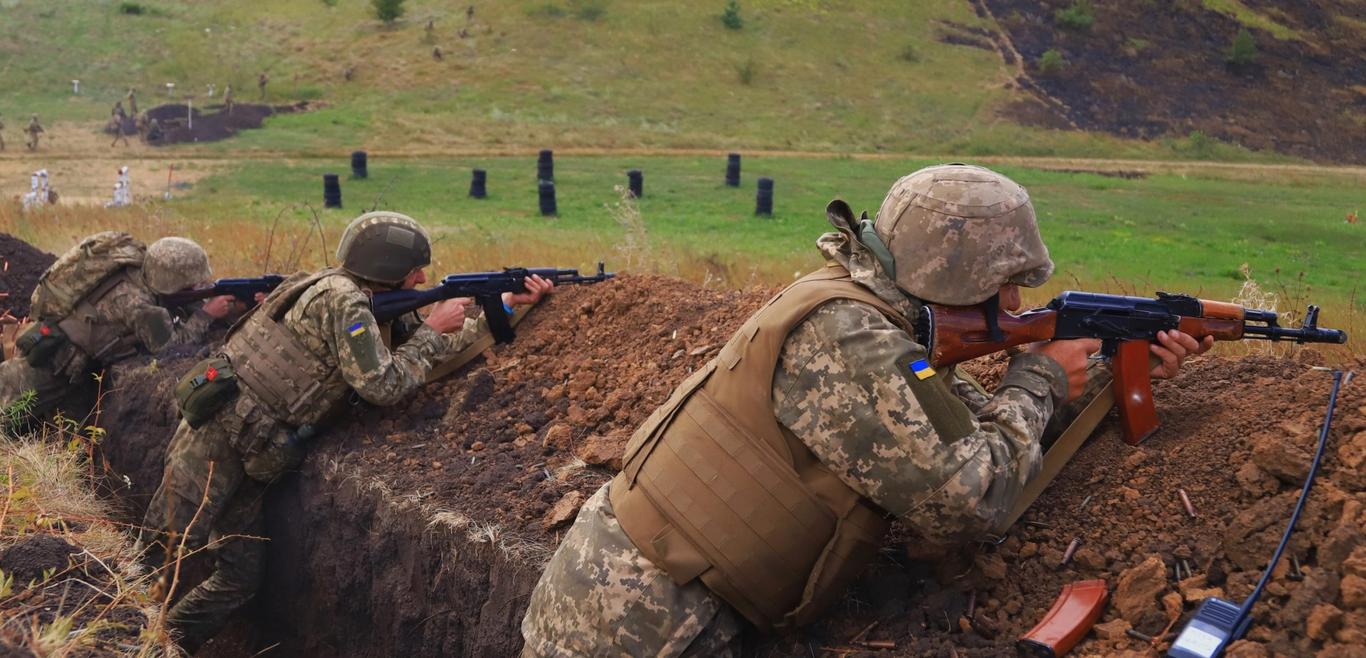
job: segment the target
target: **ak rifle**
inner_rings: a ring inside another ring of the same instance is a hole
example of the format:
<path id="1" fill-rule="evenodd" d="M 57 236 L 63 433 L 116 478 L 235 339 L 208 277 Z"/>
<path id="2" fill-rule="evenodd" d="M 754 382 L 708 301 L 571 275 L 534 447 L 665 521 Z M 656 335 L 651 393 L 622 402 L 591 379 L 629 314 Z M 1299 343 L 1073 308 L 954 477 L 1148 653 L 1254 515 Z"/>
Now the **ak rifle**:
<path id="1" fill-rule="evenodd" d="M 1016 315 L 1000 312 L 996 297 L 978 306 L 954 307 L 931 304 L 924 306 L 916 328 L 921 342 L 929 350 L 931 365 L 946 367 L 991 353 L 1034 342 L 1059 339 L 1097 338 L 1102 341 L 1101 355 L 1110 363 L 1126 443 L 1137 445 L 1159 428 L 1150 383 L 1149 347 L 1161 330 L 1179 330 L 1201 341 L 1207 335 L 1221 341 L 1253 339 L 1302 343 L 1346 343 L 1345 331 L 1317 327 L 1319 307 L 1310 304 L 1301 327 L 1280 327 L 1276 312 L 1246 308 L 1236 304 L 1199 299 L 1192 296 L 1159 292 L 1155 299 L 1086 292 L 1066 291 L 1043 307 Z"/>
<path id="2" fill-rule="evenodd" d="M 278 274 L 269 274 L 254 278 L 231 278 L 219 279 L 210 286 L 201 288 L 184 290 L 161 296 L 162 301 L 168 306 L 177 307 L 186 305 L 197 301 L 225 295 L 231 295 L 250 307 L 256 304 L 255 295 L 259 293 L 268 294 L 281 284 L 285 277 Z"/>
<path id="3" fill-rule="evenodd" d="M 510 342 L 516 337 L 502 300 L 502 293 L 526 293 L 525 280 L 534 274 L 553 282 L 556 286 L 598 283 L 615 277 L 614 273 L 604 272 L 604 263 L 598 263 L 596 274 L 583 276 L 575 269 L 541 268 L 508 268 L 498 272 L 483 272 L 447 275 L 438 286 L 422 290 L 414 289 L 379 291 L 372 294 L 372 311 L 377 323 L 389 322 L 403 315 L 439 301 L 464 297 L 473 298 L 483 311 L 495 340 L 500 343 Z"/>

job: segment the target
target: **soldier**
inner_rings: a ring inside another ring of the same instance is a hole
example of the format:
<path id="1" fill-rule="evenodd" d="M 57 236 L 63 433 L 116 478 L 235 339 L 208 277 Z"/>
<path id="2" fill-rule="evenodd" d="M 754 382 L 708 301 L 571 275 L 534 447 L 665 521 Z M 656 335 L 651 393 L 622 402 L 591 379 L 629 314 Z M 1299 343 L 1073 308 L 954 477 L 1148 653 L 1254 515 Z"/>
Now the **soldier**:
<path id="1" fill-rule="evenodd" d="M 231 84 L 225 86 L 223 97 L 223 101 L 228 115 L 231 115 L 233 107 L 233 97 Z"/>
<path id="2" fill-rule="evenodd" d="M 268 73 L 262 72 L 258 77 L 258 87 L 261 100 L 264 101 L 266 97 L 266 87 L 269 81 Z"/>
<path id="3" fill-rule="evenodd" d="M 164 134 L 158 120 L 153 116 L 147 123 L 144 137 L 145 141 L 150 142 L 157 141 L 163 138 Z"/>
<path id="4" fill-rule="evenodd" d="M 434 366 L 471 343 L 488 326 L 485 320 L 466 320 L 463 299 L 439 303 L 418 327 L 393 327 L 408 338 L 394 349 L 387 348 L 371 309 L 368 291 L 414 287 L 425 282 L 424 268 L 431 262 L 428 234 L 413 218 L 382 210 L 361 215 L 344 232 L 337 252 L 340 268 L 293 275 L 230 332 L 221 355 L 200 363 L 186 377 L 201 384 L 177 390 L 184 419 L 167 450 L 163 480 L 147 511 L 144 526 L 159 533 L 148 558 L 160 567 L 169 546 L 205 547 L 211 534 L 225 539 L 215 545 L 215 571 L 171 608 L 166 621 L 190 654 L 218 632 L 232 612 L 248 600 L 259 586 L 265 547 L 262 542 L 241 537 L 263 535 L 261 500 L 267 484 L 300 464 L 307 446 L 354 394 L 375 405 L 392 405 L 414 393 Z M 527 280 L 528 294 L 504 294 L 505 305 L 534 303 L 554 285 L 538 276 Z M 234 395 L 221 399 L 207 383 L 235 376 Z"/>
<path id="5" fill-rule="evenodd" d="M 26 145 L 30 151 L 36 150 L 39 144 L 39 135 L 45 132 L 38 119 L 37 115 L 33 114 L 25 132 L 29 135 L 29 139 Z"/>
<path id="6" fill-rule="evenodd" d="M 203 284 L 213 279 L 207 255 L 195 241 L 176 237 L 163 238 L 145 247 L 126 233 L 106 232 L 85 238 L 46 269 L 32 295 L 31 318 L 36 322 L 16 341 L 17 357 L 0 364 L 0 408 L 6 408 L 28 390 L 37 393 L 23 426 L 59 410 L 76 419 L 83 418 L 100 386 L 94 377 L 107 367 L 138 354 L 154 353 L 171 346 L 200 342 L 213 320 L 226 316 L 232 305 L 232 296 L 211 298 L 198 309 L 169 309 L 160 304 L 160 296 Z"/>
<path id="7" fill-rule="evenodd" d="M 125 127 L 127 120 L 127 115 L 124 109 L 121 101 L 116 101 L 116 104 L 111 111 L 111 117 L 110 122 L 114 130 L 114 138 L 111 144 L 111 148 L 117 145 L 118 142 L 121 138 L 126 145 L 130 145 L 125 133 Z"/>
<path id="8" fill-rule="evenodd" d="M 3 151 L 5 147 L 5 143 L 3 137 L 3 131 L 5 126 L 3 121 L 3 117 L 0 115 L 0 151 Z"/>
<path id="9" fill-rule="evenodd" d="M 126 95 L 126 99 L 128 102 L 128 111 L 130 115 L 135 118 L 139 115 L 135 95 L 135 90 L 130 87 Z"/>
<path id="10" fill-rule="evenodd" d="M 928 368 L 926 347 L 915 342 L 914 324 L 924 302 L 963 306 L 997 300 L 1003 309 L 1019 306 L 1019 286 L 1040 286 L 1053 270 L 1025 190 L 1000 174 L 976 166 L 948 165 L 919 170 L 895 183 L 874 221 L 857 222 L 845 202 L 833 201 L 826 211 L 836 230 L 817 241 L 828 265 L 788 287 L 748 321 L 710 363 L 688 378 L 638 430 L 626 447 L 623 471 L 586 502 L 539 581 L 522 624 L 525 656 L 704 656 L 732 654 L 746 620 L 763 630 L 788 628 L 815 620 L 878 551 L 892 515 L 927 542 L 946 547 L 981 537 L 1003 519 L 1041 463 L 1040 438 L 1051 415 L 1088 388 L 1088 356 L 1100 348 L 1097 340 L 1053 340 L 1014 356 L 994 395 L 988 395 L 961 371 Z M 1158 377 L 1174 375 L 1182 358 L 1212 345 L 1175 333 L 1160 336 Z"/>

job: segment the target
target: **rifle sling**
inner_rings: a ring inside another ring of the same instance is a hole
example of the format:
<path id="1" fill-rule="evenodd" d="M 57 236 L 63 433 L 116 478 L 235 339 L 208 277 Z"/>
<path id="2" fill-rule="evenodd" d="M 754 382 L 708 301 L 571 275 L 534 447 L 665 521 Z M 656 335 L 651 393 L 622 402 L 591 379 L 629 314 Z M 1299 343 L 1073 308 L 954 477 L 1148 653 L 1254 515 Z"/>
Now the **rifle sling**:
<path id="1" fill-rule="evenodd" d="M 1114 405 L 1113 381 L 1100 391 L 1052 445 L 1044 457 L 1040 472 L 1026 485 L 1014 508 L 995 531 L 997 535 L 1003 535 L 1026 511 L 1056 477 L 1084 443 Z"/>

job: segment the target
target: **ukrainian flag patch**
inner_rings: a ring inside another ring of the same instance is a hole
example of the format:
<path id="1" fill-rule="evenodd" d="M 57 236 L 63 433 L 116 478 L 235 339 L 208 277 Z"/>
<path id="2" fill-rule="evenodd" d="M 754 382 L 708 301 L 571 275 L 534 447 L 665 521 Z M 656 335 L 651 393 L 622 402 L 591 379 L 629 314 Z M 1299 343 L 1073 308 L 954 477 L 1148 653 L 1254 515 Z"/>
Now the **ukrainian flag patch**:
<path id="1" fill-rule="evenodd" d="M 348 328 L 348 332 L 351 337 L 356 337 L 364 334 L 366 330 L 363 322 L 357 322 Z"/>
<path id="2" fill-rule="evenodd" d="M 912 373 L 916 376 L 918 380 L 924 380 L 935 375 L 936 371 L 931 367 L 925 359 L 920 359 L 911 363 L 909 367 Z"/>

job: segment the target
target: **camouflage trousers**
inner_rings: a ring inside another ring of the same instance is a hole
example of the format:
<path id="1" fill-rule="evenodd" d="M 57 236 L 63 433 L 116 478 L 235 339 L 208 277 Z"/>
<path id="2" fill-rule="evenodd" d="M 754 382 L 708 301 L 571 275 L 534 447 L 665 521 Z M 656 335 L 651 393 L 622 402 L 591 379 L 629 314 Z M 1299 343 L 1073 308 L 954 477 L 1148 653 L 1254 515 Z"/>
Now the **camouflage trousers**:
<path id="1" fill-rule="evenodd" d="M 619 525 L 608 499 L 606 484 L 586 502 L 541 577 L 533 593 L 521 627 L 525 643 L 522 658 L 619 657 L 729 656 L 738 654 L 738 640 L 746 622 L 698 580 L 679 586 L 638 551 Z"/>
<path id="2" fill-rule="evenodd" d="M 0 410 L 7 409 L 27 391 L 34 391 L 36 396 L 26 418 L 16 418 L 15 427 L 5 428 L 19 432 L 31 427 L 32 423 L 45 421 L 58 412 L 69 418 L 81 421 L 94 406 L 99 388 L 93 373 L 74 382 L 68 377 L 45 367 L 33 367 L 20 354 L 0 364 Z"/>
<path id="3" fill-rule="evenodd" d="M 166 625 L 178 635 L 180 646 L 190 654 L 220 631 L 232 613 L 246 603 L 258 590 L 264 569 L 265 547 L 262 501 L 269 483 L 249 477 L 241 447 L 243 438 L 254 434 L 253 427 L 262 424 L 243 417 L 235 408 L 227 408 L 197 430 L 182 421 L 168 448 L 162 482 L 148 507 L 143 523 L 150 540 L 141 542 L 149 548 L 148 560 L 155 568 L 169 564 L 174 556 L 208 548 L 214 561 L 210 575 L 181 598 L 169 611 Z"/>

